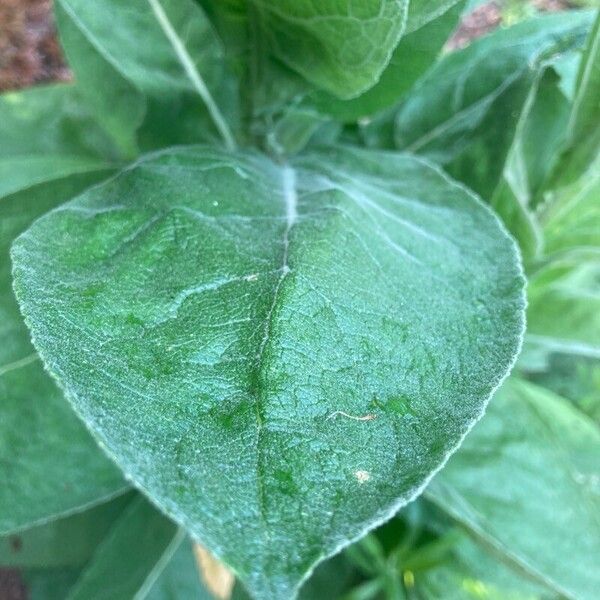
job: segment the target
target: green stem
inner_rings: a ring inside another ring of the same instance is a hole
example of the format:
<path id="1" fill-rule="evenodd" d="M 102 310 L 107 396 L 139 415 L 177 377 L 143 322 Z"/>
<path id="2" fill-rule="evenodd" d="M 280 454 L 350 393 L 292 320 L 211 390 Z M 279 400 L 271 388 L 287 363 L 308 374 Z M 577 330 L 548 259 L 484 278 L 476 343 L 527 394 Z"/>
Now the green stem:
<path id="1" fill-rule="evenodd" d="M 228 150 L 232 151 L 236 149 L 236 143 L 232 133 L 226 121 L 213 98 L 187 50 L 172 25 L 167 15 L 158 0 L 148 0 L 151 7 L 161 27 L 168 38 L 194 87 L 204 102 L 208 111 Z"/>

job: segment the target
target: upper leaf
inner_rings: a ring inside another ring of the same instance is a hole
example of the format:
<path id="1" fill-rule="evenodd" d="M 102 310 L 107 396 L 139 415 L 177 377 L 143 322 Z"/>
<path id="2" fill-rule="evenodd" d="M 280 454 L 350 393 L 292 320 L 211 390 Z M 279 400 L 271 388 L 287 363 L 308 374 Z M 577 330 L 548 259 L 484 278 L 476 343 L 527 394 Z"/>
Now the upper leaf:
<path id="1" fill-rule="evenodd" d="M 451 33 L 458 23 L 464 1 L 460 1 L 430 23 L 416 31 L 404 36 L 400 41 L 376 84 L 358 97 L 351 100 L 340 100 L 328 94 L 322 93 L 313 94 L 313 100 L 321 111 L 334 116 L 338 119 L 349 122 L 368 117 L 397 103 L 400 99 L 434 62 Z"/>
<path id="2" fill-rule="evenodd" d="M 273 52 L 282 60 L 300 73 L 313 84 L 341 98 L 355 97 L 375 84 L 388 62 L 403 32 L 408 0 L 343 0 L 322 0 L 318 3 L 308 0 L 251 0 L 260 11 Z"/>
<path id="3" fill-rule="evenodd" d="M 492 401 L 485 416 L 427 490 L 428 496 L 512 563 L 563 596 L 591 600 L 596 597 L 600 584 L 600 575 L 596 566 L 600 550 L 599 498 L 598 494 L 600 433 L 595 425 L 561 398 L 537 386 L 511 378 Z"/>
<path id="4" fill-rule="evenodd" d="M 76 408 L 121 466 L 156 502 L 234 569 L 255 597 L 275 599 L 290 598 L 313 565 L 389 517 L 420 490 L 479 417 L 487 401 L 514 361 L 523 329 L 523 280 L 515 246 L 488 208 L 437 170 L 410 156 L 330 148 L 281 166 L 258 154 L 188 148 L 149 157 L 111 181 L 38 220 L 14 245 L 15 286 L 37 347 Z"/>

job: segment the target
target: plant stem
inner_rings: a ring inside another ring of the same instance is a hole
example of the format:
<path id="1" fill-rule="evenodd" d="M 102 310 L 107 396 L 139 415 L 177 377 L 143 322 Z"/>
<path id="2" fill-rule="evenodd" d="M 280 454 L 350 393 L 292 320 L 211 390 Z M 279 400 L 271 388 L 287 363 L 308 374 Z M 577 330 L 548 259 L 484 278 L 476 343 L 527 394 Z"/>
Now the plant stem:
<path id="1" fill-rule="evenodd" d="M 225 144 L 227 149 L 232 151 L 236 149 L 236 143 L 232 133 L 226 121 L 214 100 L 204 81 L 198 71 L 192 59 L 177 33 L 173 27 L 159 0 L 148 0 L 149 3 L 162 29 L 172 45 L 188 76 L 194 87 L 203 100 L 210 115 Z"/>

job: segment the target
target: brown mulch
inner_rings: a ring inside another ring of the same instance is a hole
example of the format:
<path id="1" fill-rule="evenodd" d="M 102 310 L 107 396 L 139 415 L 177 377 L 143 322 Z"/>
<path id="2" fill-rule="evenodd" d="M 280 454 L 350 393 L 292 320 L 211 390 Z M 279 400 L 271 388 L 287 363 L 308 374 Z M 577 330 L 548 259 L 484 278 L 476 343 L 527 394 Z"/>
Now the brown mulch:
<path id="1" fill-rule="evenodd" d="M 0 600 L 27 600 L 28 596 L 27 590 L 21 578 L 17 569 L 7 568 L 0 568 Z"/>
<path id="2" fill-rule="evenodd" d="M 462 48 L 468 45 L 471 41 L 480 37 L 490 32 L 502 24 L 503 16 L 502 8 L 507 3 L 502 0 L 493 0 L 478 7 L 471 13 L 464 18 L 454 34 L 448 42 L 446 46 L 446 50 L 453 50 Z M 570 9 L 574 6 L 567 0 L 531 0 L 530 4 L 537 10 L 541 12 L 551 12 Z"/>
<path id="3" fill-rule="evenodd" d="M 64 81 L 70 79 L 70 73 L 65 64 L 61 49 L 56 38 L 56 32 L 52 15 L 51 0 L 0 0 L 0 91 L 27 87 L 35 84 L 52 81 Z"/>

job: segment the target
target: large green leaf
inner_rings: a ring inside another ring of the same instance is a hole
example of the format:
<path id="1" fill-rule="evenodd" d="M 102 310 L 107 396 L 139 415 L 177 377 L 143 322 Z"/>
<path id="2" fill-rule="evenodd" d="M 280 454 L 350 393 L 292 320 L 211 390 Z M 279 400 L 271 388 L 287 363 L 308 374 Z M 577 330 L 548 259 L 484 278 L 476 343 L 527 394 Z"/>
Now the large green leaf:
<path id="1" fill-rule="evenodd" d="M 558 593 L 569 598 L 594 599 L 600 586 L 600 574 L 597 568 L 597 558 L 600 554 L 600 497 L 598 493 L 600 432 L 594 424 L 561 398 L 544 389 L 517 379 L 511 379 L 493 399 L 485 416 L 466 439 L 462 447 L 427 489 L 428 497 L 491 546 L 507 560 L 518 566 Z"/>
<path id="2" fill-rule="evenodd" d="M 593 13 L 581 11 L 572 12 L 535 18 L 506 29 L 502 29 L 473 43 L 463 50 L 451 53 L 438 62 L 419 83 L 401 107 L 397 115 L 395 136 L 398 147 L 423 154 L 444 165 L 450 173 L 489 200 L 500 179 L 509 150 L 512 146 L 517 125 L 531 88 L 546 60 L 574 47 L 581 46 L 592 23 Z"/>
<path id="3" fill-rule="evenodd" d="M 481 414 L 483 407 L 514 361 L 523 328 L 523 280 L 515 246 L 490 210 L 440 171 L 411 156 L 336 148 L 323 149 L 283 167 L 253 152 L 232 154 L 201 147 L 167 151 L 151 156 L 107 184 L 42 217 L 13 247 L 15 286 L 38 349 L 77 410 L 124 470 L 165 510 L 235 570 L 256 598 L 289 598 L 313 565 L 387 518 L 417 494 Z"/>
<path id="4" fill-rule="evenodd" d="M 184 539 L 184 532 L 158 511 L 150 505 L 148 501 L 139 496 L 125 511 L 99 546 L 93 558 L 83 571 L 68 595 L 68 600 L 129 600 L 133 598 L 144 598 L 154 585 L 168 563 L 171 560 Z"/>
<path id="5" fill-rule="evenodd" d="M 272 51 L 282 60 L 316 86 L 342 98 L 355 97 L 375 84 L 388 63 L 404 29 L 408 0 L 363 0 L 359 2 L 332 0 L 321 0 L 318 4 L 309 0 L 251 0 L 260 10 Z"/>
<path id="6" fill-rule="evenodd" d="M 208 116 L 228 146 L 234 146 L 231 131 L 223 116 L 227 98 L 236 94 L 227 94 L 221 45 L 200 7 L 192 0 L 132 0 L 125 5 L 118 0 L 108 0 L 99 4 L 80 0 L 58 0 L 57 13 L 62 42 L 81 87 L 100 120 L 119 142 L 122 149 L 130 154 L 136 151 L 135 131 L 141 127 L 138 133 L 141 148 L 215 138 Z"/>
<path id="7" fill-rule="evenodd" d="M 121 492 L 126 486 L 118 471 L 102 453 L 65 401 L 62 394 L 45 371 L 30 341 L 30 335 L 22 320 L 12 289 L 9 249 L 11 242 L 38 217 L 106 176 L 105 171 L 76 176 L 41 185 L 1 199 L 0 209 L 0 471 L 3 480 L 0 489 L 0 532 L 8 532 L 51 520 L 57 516 L 67 514 Z"/>

